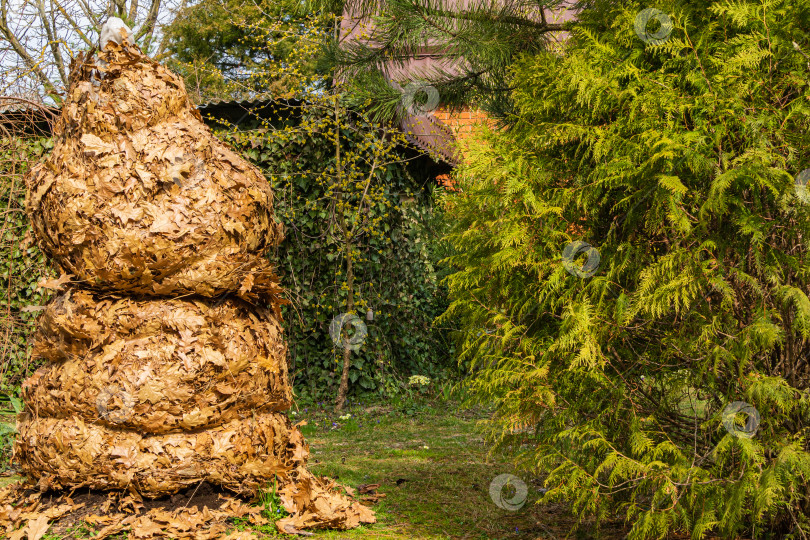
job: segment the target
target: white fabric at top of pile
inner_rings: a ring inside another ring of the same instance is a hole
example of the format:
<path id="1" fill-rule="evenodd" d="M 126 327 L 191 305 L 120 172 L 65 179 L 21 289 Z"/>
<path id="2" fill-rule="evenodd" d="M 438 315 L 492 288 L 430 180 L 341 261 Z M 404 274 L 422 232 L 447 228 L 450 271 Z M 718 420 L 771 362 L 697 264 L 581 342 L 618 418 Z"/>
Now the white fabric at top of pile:
<path id="1" fill-rule="evenodd" d="M 110 17 L 102 27 L 100 34 L 99 47 L 103 50 L 109 41 L 113 41 L 121 46 L 125 40 L 132 45 L 132 30 L 125 24 L 123 20 L 117 17 Z"/>

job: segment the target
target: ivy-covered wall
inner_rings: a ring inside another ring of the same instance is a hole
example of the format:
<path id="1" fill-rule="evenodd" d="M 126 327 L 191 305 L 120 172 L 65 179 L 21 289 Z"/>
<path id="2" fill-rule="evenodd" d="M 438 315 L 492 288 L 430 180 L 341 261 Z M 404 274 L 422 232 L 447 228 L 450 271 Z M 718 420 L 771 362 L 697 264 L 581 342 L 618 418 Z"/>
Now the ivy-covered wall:
<path id="1" fill-rule="evenodd" d="M 334 397 L 341 373 L 342 349 L 336 346 L 329 333 L 330 321 L 345 312 L 347 296 L 345 249 L 334 226 L 336 190 L 330 180 L 336 168 L 335 131 L 340 123 L 340 162 L 357 181 L 353 189 L 351 179 L 341 195 L 356 209 L 372 166 L 373 145 L 386 145 L 384 165 L 376 165 L 372 187 L 374 204 L 362 207 L 362 219 L 373 224 L 359 237 L 353 257 L 355 312 L 367 325 L 368 337 L 352 355 L 349 393 L 389 395 L 398 391 L 410 375 L 425 375 L 434 379 L 447 377 L 456 370 L 445 328 L 433 328 L 433 320 L 446 309 L 446 296 L 437 262 L 442 257 L 439 239 L 442 220 L 433 204 L 436 171 L 442 168 L 427 157 L 415 154 L 400 138 L 383 136 L 359 114 L 346 112 L 336 124 L 331 111 L 316 104 L 279 108 L 248 124 L 249 128 L 230 132 L 225 137 L 264 171 L 274 188 L 277 219 L 285 224 L 286 239 L 272 255 L 291 304 L 283 310 L 290 347 L 291 365 L 296 389 L 318 399 Z M 366 319 L 371 309 L 373 320 Z"/>
<path id="2" fill-rule="evenodd" d="M 0 317 L 2 321 L 0 343 L 0 400 L 6 400 L 19 394 L 20 384 L 34 366 L 29 365 L 30 339 L 38 311 L 25 309 L 43 304 L 47 299 L 47 291 L 37 287 L 37 283 L 43 276 L 54 274 L 53 269 L 49 270 L 44 256 L 30 241 L 30 223 L 24 209 L 25 189 L 24 177 L 30 167 L 52 147 L 51 139 L 43 137 L 16 137 L 11 129 L 6 128 L 0 134 L 0 210 L 2 217 L 0 228 Z"/>

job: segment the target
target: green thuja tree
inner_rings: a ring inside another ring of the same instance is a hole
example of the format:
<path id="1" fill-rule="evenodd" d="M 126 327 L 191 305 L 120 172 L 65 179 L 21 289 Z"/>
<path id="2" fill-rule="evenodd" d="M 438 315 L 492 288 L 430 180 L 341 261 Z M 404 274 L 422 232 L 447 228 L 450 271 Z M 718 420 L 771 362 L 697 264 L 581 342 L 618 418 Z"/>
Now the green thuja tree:
<path id="1" fill-rule="evenodd" d="M 511 86 L 508 128 L 484 131 L 456 175 L 460 189 L 444 199 L 455 254 L 447 260 L 456 269 L 448 281 L 453 302 L 444 319 L 462 321 L 461 360 L 473 370 L 469 385 L 479 399 L 495 403 L 497 412 L 489 427 L 495 441 L 518 449 L 525 469 L 545 476 L 545 502 L 570 501 L 581 517 L 622 517 L 632 526 L 630 538 L 660 538 L 682 531 L 697 539 L 714 533 L 726 538 L 807 538 L 810 533 L 810 274 L 810 199 L 805 188 L 810 161 L 810 4 L 796 0 L 655 2 L 656 12 L 639 2 L 588 3 L 561 51 L 525 55 L 513 65 L 504 86 Z"/>

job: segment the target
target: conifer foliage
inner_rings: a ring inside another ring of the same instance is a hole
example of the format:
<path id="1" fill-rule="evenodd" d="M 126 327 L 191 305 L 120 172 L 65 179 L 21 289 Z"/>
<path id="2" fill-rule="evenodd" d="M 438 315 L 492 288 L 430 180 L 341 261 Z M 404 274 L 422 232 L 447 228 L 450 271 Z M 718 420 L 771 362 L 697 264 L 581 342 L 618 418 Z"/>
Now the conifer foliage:
<path id="1" fill-rule="evenodd" d="M 448 279 L 454 304 L 443 317 L 465 321 L 461 358 L 473 370 L 470 385 L 479 397 L 498 404 L 491 434 L 503 444 L 519 446 L 527 470 L 547 474 L 545 501 L 571 501 L 582 516 L 622 515 L 632 526 L 631 538 L 660 538 L 679 530 L 701 539 L 711 532 L 726 538 L 807 538 L 810 533 L 810 244 L 810 198 L 805 187 L 810 167 L 810 4 L 797 0 L 588 3 L 562 51 L 524 55 L 510 70 L 512 110 L 508 130 L 487 131 L 457 174 L 460 190 L 443 201 L 456 229 L 452 232 L 454 274 Z"/>
<path id="2" fill-rule="evenodd" d="M 300 9 L 342 16 L 345 29 L 352 29 L 355 37 L 342 36 L 327 43 L 324 58 L 327 64 L 338 64 L 343 77 L 354 80 L 353 93 L 358 103 L 379 118 L 389 118 L 402 113 L 403 88 L 390 84 L 389 78 L 410 78 L 410 82 L 432 86 L 440 96 L 442 105 L 450 107 L 466 106 L 475 101 L 498 113 L 508 109 L 510 87 L 505 82 L 511 65 L 519 56 L 537 54 L 554 42 L 569 25 L 559 16 L 563 7 L 576 4 L 570 0 L 287 0 Z M 409 67 L 404 74 L 395 74 L 416 57 L 429 56 L 437 60 L 421 67 Z M 418 94 L 414 97 L 419 103 L 424 97 Z"/>

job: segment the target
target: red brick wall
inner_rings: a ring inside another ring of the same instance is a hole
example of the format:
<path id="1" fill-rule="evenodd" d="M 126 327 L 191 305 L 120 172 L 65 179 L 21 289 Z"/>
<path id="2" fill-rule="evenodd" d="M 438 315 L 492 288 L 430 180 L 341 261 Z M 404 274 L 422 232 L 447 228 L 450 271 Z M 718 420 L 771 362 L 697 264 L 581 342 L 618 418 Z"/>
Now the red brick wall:
<path id="1" fill-rule="evenodd" d="M 459 150 L 462 156 L 466 153 L 466 147 L 465 143 L 472 135 L 477 125 L 491 123 L 489 117 L 483 112 L 479 110 L 466 108 L 451 113 L 447 108 L 440 107 L 430 113 L 435 117 L 450 128 L 454 135 L 458 144 Z M 445 174 L 435 178 L 439 184 L 450 190 L 455 190 L 455 184 L 450 175 Z"/>
<path id="2" fill-rule="evenodd" d="M 435 117 L 451 128 L 458 139 L 463 141 L 472 133 L 475 125 L 488 122 L 488 116 L 483 112 L 479 110 L 465 108 L 465 109 L 451 113 L 448 109 L 440 107 L 432 112 Z"/>

